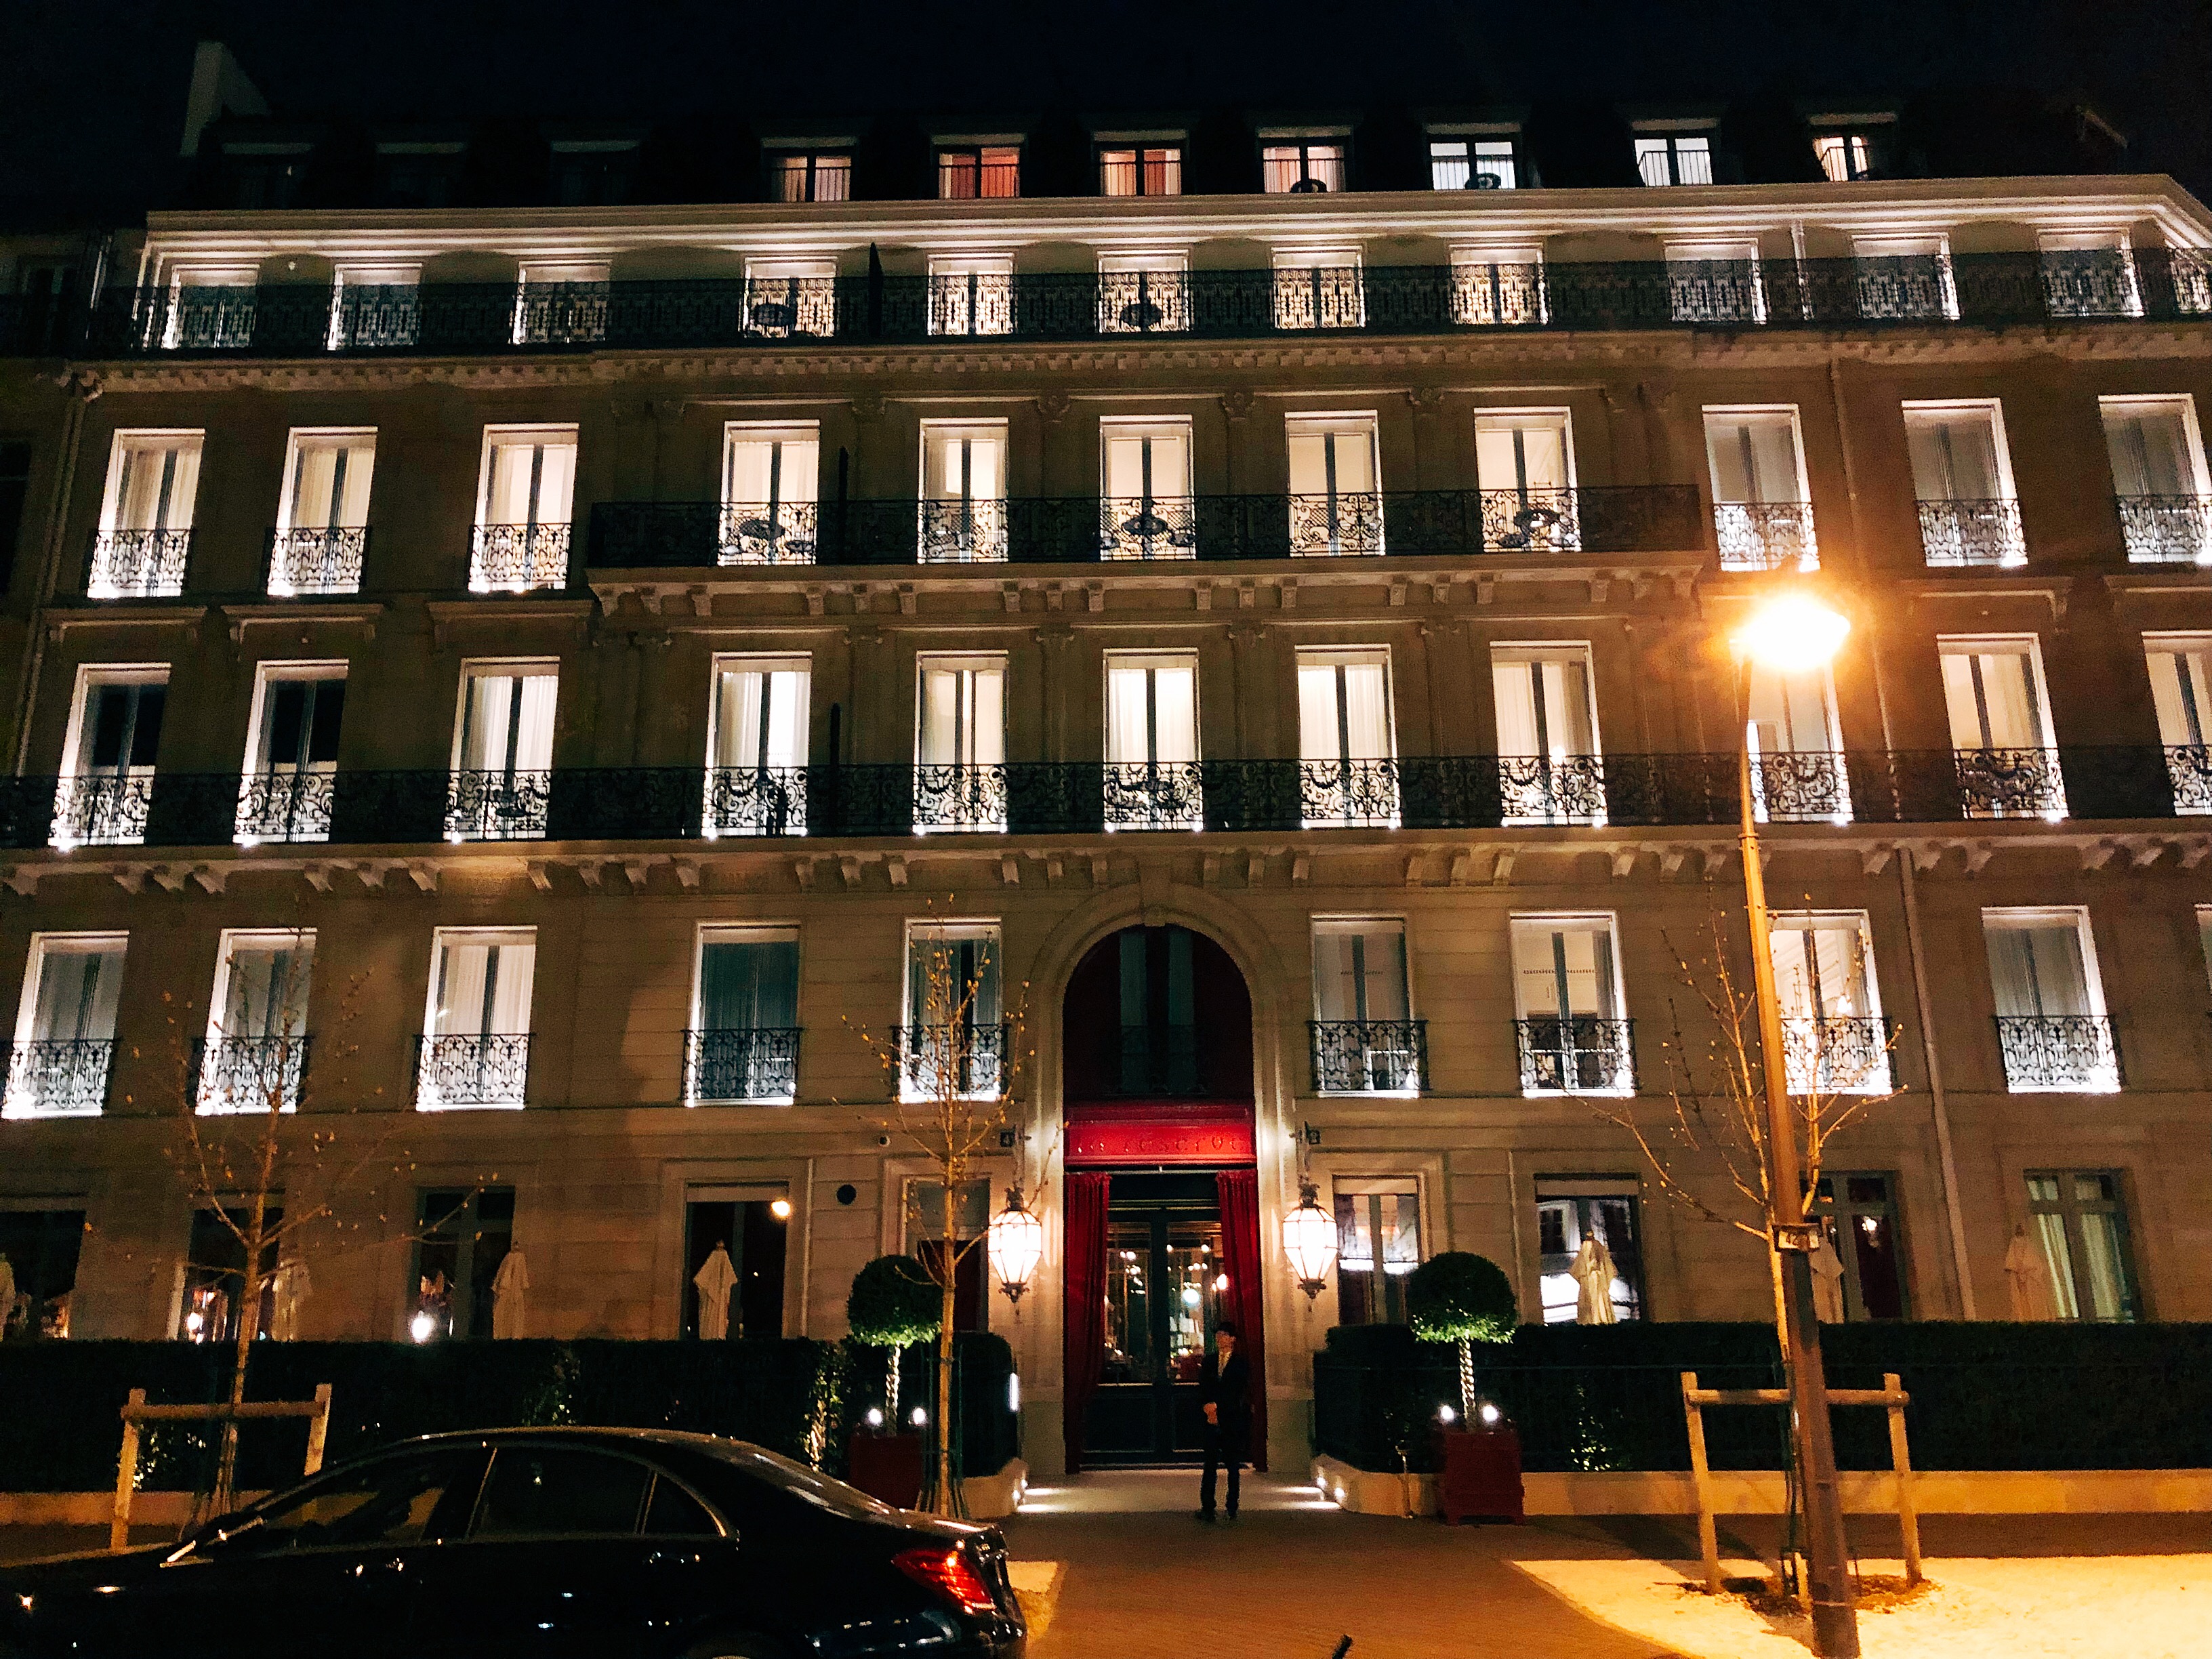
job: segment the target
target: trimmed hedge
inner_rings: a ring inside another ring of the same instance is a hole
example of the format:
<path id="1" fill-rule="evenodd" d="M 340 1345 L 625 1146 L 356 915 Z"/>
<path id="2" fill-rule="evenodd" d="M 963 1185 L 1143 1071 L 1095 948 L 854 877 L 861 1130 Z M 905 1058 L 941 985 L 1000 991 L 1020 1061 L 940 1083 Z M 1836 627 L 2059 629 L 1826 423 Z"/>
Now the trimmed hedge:
<path id="1" fill-rule="evenodd" d="M 1906 1420 L 1916 1468 L 1970 1470 L 2212 1467 L 2212 1326 L 1928 1322 L 1827 1326 L 1821 1340 L 1831 1387 L 1880 1387 L 1883 1371 L 1897 1371 L 1911 1397 Z M 1522 1436 L 1524 1467 L 1534 1471 L 1687 1468 L 1688 1453 L 1679 1373 L 1695 1370 L 1703 1387 L 1778 1387 L 1783 1378 L 1774 1331 L 1765 1324 L 1626 1323 L 1609 1327 L 1522 1326 L 1510 1344 L 1477 1350 L 1478 1386 L 1504 1410 Z M 1403 1325 L 1333 1328 L 1314 1364 L 1316 1449 L 1366 1469 L 1433 1468 L 1436 1407 L 1457 1401 L 1455 1355 L 1449 1345 L 1419 1343 Z M 1705 1413 L 1710 1459 L 1717 1468 L 1778 1468 L 1785 1460 L 1785 1414 L 1780 1407 L 1717 1408 Z M 1884 1413 L 1839 1407 L 1833 1419 L 1839 1466 L 1872 1470 L 1890 1466 Z"/>
<path id="2" fill-rule="evenodd" d="M 956 1332 L 954 1363 L 954 1409 L 961 1425 L 958 1471 L 964 1475 L 994 1474 L 1020 1453 L 1020 1416 L 1011 1407 L 1008 1380 L 1015 1372 L 1013 1352 L 1005 1338 L 992 1333 Z M 869 1407 L 884 1406 L 887 1389 L 889 1349 L 854 1345 L 848 1348 L 848 1422 L 860 1425 Z M 935 1410 L 937 1348 L 934 1340 L 901 1349 L 901 1402 L 906 1412 L 919 1403 Z"/>

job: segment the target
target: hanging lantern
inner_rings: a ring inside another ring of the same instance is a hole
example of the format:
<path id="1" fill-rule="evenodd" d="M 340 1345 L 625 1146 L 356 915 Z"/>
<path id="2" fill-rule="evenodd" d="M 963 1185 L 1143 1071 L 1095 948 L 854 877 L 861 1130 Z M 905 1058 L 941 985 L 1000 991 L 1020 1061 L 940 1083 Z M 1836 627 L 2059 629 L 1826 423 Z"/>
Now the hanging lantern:
<path id="1" fill-rule="evenodd" d="M 1334 1219 L 1319 1206 L 1316 1187 L 1310 1182 L 1301 1182 L 1301 1204 L 1284 1216 L 1281 1227 L 1283 1248 L 1300 1285 L 1312 1300 L 1324 1288 L 1338 1253 L 1337 1227 Z"/>
<path id="2" fill-rule="evenodd" d="M 988 1229 L 988 1251 L 992 1266 L 1011 1302 L 1018 1303 L 1042 1255 L 1044 1228 L 1040 1219 L 1026 1206 L 1019 1183 L 1008 1188 L 1005 1209 L 992 1218 Z"/>

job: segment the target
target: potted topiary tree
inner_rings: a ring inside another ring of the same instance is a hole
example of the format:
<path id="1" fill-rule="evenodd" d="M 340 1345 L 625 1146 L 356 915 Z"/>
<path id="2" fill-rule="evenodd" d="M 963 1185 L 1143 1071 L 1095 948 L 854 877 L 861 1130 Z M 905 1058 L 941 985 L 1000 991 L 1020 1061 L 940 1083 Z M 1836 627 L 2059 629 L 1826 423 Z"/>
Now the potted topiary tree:
<path id="1" fill-rule="evenodd" d="M 1510 1342 L 1517 1322 L 1517 1308 L 1510 1282 L 1497 1264 L 1470 1252 L 1446 1252 L 1423 1262 L 1407 1280 L 1406 1300 L 1409 1325 L 1423 1340 L 1454 1342 L 1457 1346 L 1461 1407 L 1458 1422 L 1441 1428 L 1442 1468 L 1438 1485 L 1440 1508 L 1448 1522 L 1471 1516 L 1521 1520 L 1522 1514 L 1518 1436 L 1494 1411 L 1484 1412 L 1476 1396 L 1473 1344 Z"/>
<path id="2" fill-rule="evenodd" d="M 942 1322 L 941 1290 L 924 1264 L 912 1256 L 891 1254 L 872 1260 L 856 1275 L 847 1301 L 850 1338 L 861 1345 L 888 1349 L 884 1419 L 881 1433 L 854 1432 L 848 1447 L 848 1474 L 853 1485 L 896 1507 L 913 1508 L 919 1501 L 923 1469 L 922 1436 L 901 1431 L 899 1412 L 901 1351 L 908 1345 L 937 1338 Z"/>

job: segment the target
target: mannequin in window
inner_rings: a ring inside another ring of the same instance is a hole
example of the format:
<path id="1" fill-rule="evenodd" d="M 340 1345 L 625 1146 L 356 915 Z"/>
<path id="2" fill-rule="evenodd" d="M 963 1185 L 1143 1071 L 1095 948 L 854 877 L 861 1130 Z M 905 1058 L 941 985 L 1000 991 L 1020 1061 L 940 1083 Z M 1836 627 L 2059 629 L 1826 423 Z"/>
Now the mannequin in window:
<path id="1" fill-rule="evenodd" d="M 726 1340 L 729 1332 L 729 1296 L 738 1282 L 738 1276 L 724 1243 L 719 1240 L 693 1280 L 699 1294 L 698 1332 L 701 1339 L 709 1340 Z"/>

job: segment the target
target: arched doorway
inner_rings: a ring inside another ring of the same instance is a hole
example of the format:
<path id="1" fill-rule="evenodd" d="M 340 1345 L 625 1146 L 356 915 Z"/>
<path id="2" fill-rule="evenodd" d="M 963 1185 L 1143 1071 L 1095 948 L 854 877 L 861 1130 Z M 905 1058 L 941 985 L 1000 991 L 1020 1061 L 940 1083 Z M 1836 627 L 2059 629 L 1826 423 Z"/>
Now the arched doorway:
<path id="1" fill-rule="evenodd" d="M 1255 1443 L 1265 1446 L 1256 1194 L 1254 1170 L 1253 1028 L 1250 995 L 1242 974 L 1219 944 L 1185 927 L 1129 927 L 1097 943 L 1075 966 L 1062 1009 L 1063 1118 L 1067 1176 L 1065 1429 L 1068 1466 L 1193 1461 L 1201 1453 L 1199 1368 L 1219 1323 L 1234 1319 L 1255 1379 Z"/>

